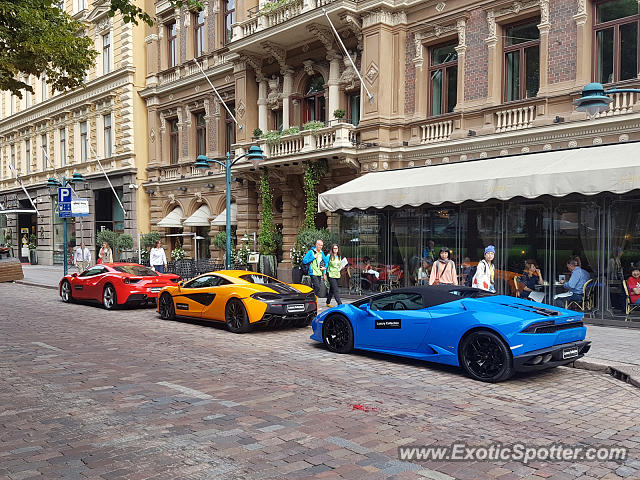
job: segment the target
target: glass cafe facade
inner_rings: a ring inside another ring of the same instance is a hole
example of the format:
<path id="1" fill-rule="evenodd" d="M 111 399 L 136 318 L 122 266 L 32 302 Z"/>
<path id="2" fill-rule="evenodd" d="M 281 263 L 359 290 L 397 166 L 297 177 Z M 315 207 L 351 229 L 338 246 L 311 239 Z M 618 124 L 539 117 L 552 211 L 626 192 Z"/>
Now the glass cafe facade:
<path id="1" fill-rule="evenodd" d="M 544 302 L 552 304 L 554 294 L 564 291 L 557 283 L 561 275 L 569 278 L 566 262 L 571 257 L 579 257 L 582 267 L 590 273 L 594 287 L 592 295 L 593 303 L 586 313 L 595 318 L 640 321 L 640 309 L 627 315 L 625 311 L 626 296 L 622 283 L 630 276 L 632 264 L 640 265 L 640 189 L 632 189 L 624 194 L 602 193 L 591 195 L 572 193 L 560 197 L 556 195 L 541 195 L 530 198 L 516 195 L 505 200 L 491 199 L 484 201 L 467 200 L 455 203 L 425 204 L 418 206 L 392 206 L 345 209 L 335 209 L 341 202 L 334 202 L 332 228 L 338 237 L 342 253 L 351 263 L 350 278 L 344 280 L 352 292 L 366 294 L 379 288 L 416 285 L 418 270 L 427 251 L 432 245 L 436 259 L 442 246 L 452 250 L 460 281 L 464 281 L 465 267 L 476 265 L 483 257 L 484 247 L 491 244 L 496 246 L 496 289 L 499 294 L 516 295 L 517 287 L 514 278 L 523 272 L 526 260 L 536 260 L 546 284 L 539 289 L 545 293 Z M 345 199 L 346 207 L 358 204 L 358 184 L 349 192 L 348 183 L 334 190 Z M 428 172 L 435 167 L 421 167 L 414 170 L 406 180 Z M 367 260 L 379 274 L 376 278 L 363 272 Z M 393 176 L 385 177 L 389 172 L 378 172 L 383 184 L 393 185 Z M 407 186 L 401 198 L 394 200 L 392 196 L 381 202 L 406 201 L 406 189 L 421 187 Z M 329 200 L 323 205 L 326 210 L 331 209 Z M 376 198 L 386 193 L 377 190 Z M 522 191 L 536 195 L 522 186 Z M 454 190 L 450 182 L 446 189 Z M 319 202 L 323 209 L 322 194 Z M 422 185 L 427 191 L 430 185 Z M 352 182 L 368 177 L 362 176 Z M 518 189 L 518 180 L 513 185 Z"/>

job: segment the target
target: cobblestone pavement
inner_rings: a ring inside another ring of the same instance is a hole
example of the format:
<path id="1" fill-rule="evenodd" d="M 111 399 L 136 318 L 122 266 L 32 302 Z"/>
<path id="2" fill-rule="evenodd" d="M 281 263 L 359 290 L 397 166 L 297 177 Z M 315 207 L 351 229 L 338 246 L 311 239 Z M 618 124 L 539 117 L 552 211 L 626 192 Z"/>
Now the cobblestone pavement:
<path id="1" fill-rule="evenodd" d="M 459 370 L 371 354 L 335 355 L 309 341 L 310 330 L 257 331 L 239 336 L 205 324 L 161 321 L 152 309 L 131 309 L 108 312 L 94 306 L 60 303 L 55 291 L 14 284 L 0 284 L 0 478 L 186 479 L 389 478 L 539 480 L 640 478 L 640 390 L 601 373 L 566 368 L 520 377 L 494 386 L 467 379 Z M 449 445 L 456 440 L 475 446 L 502 443 L 612 445 L 629 447 L 629 459 L 624 462 L 534 462 L 527 465 L 517 462 L 405 462 L 398 460 L 398 445 Z M 354 404 L 374 408 L 360 410 Z"/>

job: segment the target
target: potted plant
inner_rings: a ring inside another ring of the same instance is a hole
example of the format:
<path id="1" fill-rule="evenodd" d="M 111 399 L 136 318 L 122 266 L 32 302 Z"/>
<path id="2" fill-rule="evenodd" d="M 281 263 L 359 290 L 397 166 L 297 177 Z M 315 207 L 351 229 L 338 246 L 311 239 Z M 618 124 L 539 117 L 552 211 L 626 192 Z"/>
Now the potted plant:
<path id="1" fill-rule="evenodd" d="M 307 130 L 313 132 L 315 132 L 325 126 L 324 122 L 320 121 L 312 121 L 305 123 L 302 128 L 303 130 Z"/>
<path id="2" fill-rule="evenodd" d="M 29 251 L 29 256 L 30 264 L 32 265 L 36 265 L 37 263 L 37 237 L 34 233 L 29 236 L 29 241 L 28 245 Z"/>
<path id="3" fill-rule="evenodd" d="M 152 231 L 148 233 L 141 236 L 141 250 L 140 255 L 142 260 L 146 265 L 149 260 L 150 249 L 155 247 L 156 242 L 161 240 L 162 236 L 160 232 L 156 231 Z"/>
<path id="4" fill-rule="evenodd" d="M 336 109 L 333 113 L 333 114 L 336 119 L 341 120 L 346 116 L 346 111 L 343 109 Z"/>
<path id="5" fill-rule="evenodd" d="M 297 284 L 301 283 L 303 274 L 307 273 L 303 271 L 302 260 L 306 252 L 303 247 L 297 245 L 290 249 L 290 254 L 292 262 L 292 283 Z"/>
<path id="6" fill-rule="evenodd" d="M 256 128 L 253 132 L 252 140 L 256 140 L 261 138 L 263 134 L 263 132 L 260 128 Z"/>
<path id="7" fill-rule="evenodd" d="M 120 260 L 124 260 L 122 259 L 125 258 L 125 252 L 129 252 L 133 249 L 134 241 L 132 236 L 128 234 L 124 233 L 117 236 L 117 240 L 116 243 L 119 256 Z"/>
<path id="8" fill-rule="evenodd" d="M 232 251 L 231 257 L 231 261 L 234 267 L 238 268 L 240 267 L 246 269 L 248 264 L 249 256 L 251 252 L 245 244 L 241 244 L 240 249 Z"/>
<path id="9" fill-rule="evenodd" d="M 177 262 L 183 261 L 186 257 L 186 253 L 182 247 L 182 244 L 180 240 L 176 240 L 176 249 L 172 250 L 170 255 L 173 260 Z"/>
<path id="10" fill-rule="evenodd" d="M 294 135 L 299 133 L 300 132 L 300 128 L 296 126 L 292 126 L 288 128 L 283 130 L 282 131 L 282 136 L 289 135 Z"/>

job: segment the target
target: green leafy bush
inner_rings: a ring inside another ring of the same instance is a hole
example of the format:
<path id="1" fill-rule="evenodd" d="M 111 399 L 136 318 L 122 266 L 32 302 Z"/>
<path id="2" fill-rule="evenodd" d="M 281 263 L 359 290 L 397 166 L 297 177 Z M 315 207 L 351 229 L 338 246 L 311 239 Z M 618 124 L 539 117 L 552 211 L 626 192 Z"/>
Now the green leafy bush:
<path id="1" fill-rule="evenodd" d="M 260 185 L 260 191 L 262 199 L 262 219 L 260 232 L 257 239 L 261 254 L 266 255 L 271 255 L 275 254 L 278 248 L 276 227 L 273 223 L 273 200 L 267 171 L 265 170 L 261 178 Z"/>
<path id="2" fill-rule="evenodd" d="M 333 113 L 334 117 L 337 119 L 341 119 L 345 117 L 346 115 L 346 111 L 343 109 L 336 109 Z"/>
<path id="3" fill-rule="evenodd" d="M 312 121 L 305 123 L 302 128 L 302 130 L 306 130 L 314 132 L 324 127 L 325 126 L 324 122 L 318 121 Z"/>
<path id="4" fill-rule="evenodd" d="M 275 145 L 279 143 L 282 135 L 279 131 L 276 130 L 272 130 L 265 133 L 261 136 L 269 145 Z"/>
<path id="5" fill-rule="evenodd" d="M 300 132 L 300 128 L 297 126 L 292 126 L 288 128 L 283 130 L 282 133 L 283 137 L 285 135 L 294 135 L 299 133 Z"/>
<path id="6" fill-rule="evenodd" d="M 328 253 L 332 244 L 337 242 L 337 236 L 327 229 L 306 228 L 299 232 L 296 242 L 298 249 L 303 251 L 303 255 L 312 247 L 313 247 L 318 239 L 322 240 L 324 245 L 323 250 Z"/>

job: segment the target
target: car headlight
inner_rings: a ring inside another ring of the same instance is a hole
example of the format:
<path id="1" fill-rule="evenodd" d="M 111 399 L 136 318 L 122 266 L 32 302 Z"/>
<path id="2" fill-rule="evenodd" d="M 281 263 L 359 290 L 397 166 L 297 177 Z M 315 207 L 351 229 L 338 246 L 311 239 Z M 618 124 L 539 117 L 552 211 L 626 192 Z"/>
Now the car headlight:
<path id="1" fill-rule="evenodd" d="M 266 292 L 259 292 L 251 295 L 251 298 L 261 301 L 266 302 L 274 301 L 280 299 L 280 295 L 272 293 Z"/>

